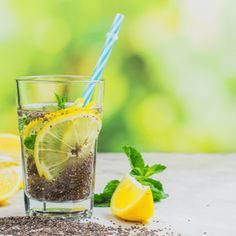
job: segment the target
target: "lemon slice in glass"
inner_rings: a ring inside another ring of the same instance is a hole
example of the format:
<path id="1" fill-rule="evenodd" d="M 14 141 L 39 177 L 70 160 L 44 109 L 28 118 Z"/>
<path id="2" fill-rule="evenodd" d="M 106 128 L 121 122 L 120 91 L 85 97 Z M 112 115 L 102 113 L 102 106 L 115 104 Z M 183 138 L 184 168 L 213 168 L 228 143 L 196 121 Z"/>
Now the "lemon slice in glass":
<path id="1" fill-rule="evenodd" d="M 32 135 L 37 134 L 43 126 L 44 120 L 43 118 L 37 118 L 33 120 L 25 127 L 24 132 L 24 136 L 26 137 Z"/>
<path id="2" fill-rule="evenodd" d="M 47 113 L 44 118 L 37 118 L 33 120 L 25 127 L 24 132 L 24 136 L 26 137 L 32 135 L 36 135 L 42 128 L 45 124 L 47 122 L 57 117 L 61 117 L 61 116 L 76 112 L 81 112 L 92 108 L 96 106 L 95 102 L 91 102 L 87 104 L 87 105 L 83 107 L 84 100 L 82 98 L 78 98 L 76 101 L 76 105 L 69 107 L 58 111 L 52 112 Z"/>
<path id="3" fill-rule="evenodd" d="M 79 160 L 87 157 L 94 152 L 95 142 L 97 138 L 101 128 L 101 121 L 98 116 L 91 112 L 87 111 L 88 112 L 76 112 L 60 116 L 53 119 L 47 123 L 45 125 L 39 132 L 36 138 L 34 153 L 34 158 L 39 175 L 44 177 L 49 180 L 53 179 L 59 176 L 61 172 L 63 172 L 70 161 Z"/>

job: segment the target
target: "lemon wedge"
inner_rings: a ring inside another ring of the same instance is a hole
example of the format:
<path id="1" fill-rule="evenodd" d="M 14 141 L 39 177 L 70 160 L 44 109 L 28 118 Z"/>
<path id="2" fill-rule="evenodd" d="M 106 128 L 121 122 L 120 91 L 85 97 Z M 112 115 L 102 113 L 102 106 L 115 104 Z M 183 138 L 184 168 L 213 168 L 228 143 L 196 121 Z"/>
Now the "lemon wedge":
<path id="1" fill-rule="evenodd" d="M 12 157 L 15 161 L 15 162 L 19 164 L 20 163 L 21 151 L 21 147 L 20 140 L 19 136 L 14 135 L 10 134 L 0 134 L 0 155 L 5 156 Z"/>
<path id="2" fill-rule="evenodd" d="M 0 203 L 4 202 L 15 194 L 20 188 L 22 180 L 21 170 L 20 166 L 8 166 L 10 167 L 0 168 Z"/>
<path id="3" fill-rule="evenodd" d="M 79 160 L 87 157 L 94 152 L 95 142 L 97 138 L 101 128 L 101 121 L 99 117 L 93 113 L 88 111 L 78 111 L 76 112 L 58 116 L 46 123 L 43 127 L 39 132 L 36 138 L 34 152 L 34 158 L 39 175 L 44 177 L 48 180 L 55 178 L 59 175 L 72 160 Z"/>
<path id="4" fill-rule="evenodd" d="M 20 137 L 16 135 L 10 134 L 0 134 L 0 170 L 2 174 L 6 168 L 8 173 L 8 167 L 18 168 L 20 173 L 20 188 L 23 188 L 23 180 L 21 172 L 21 165 L 20 167 L 21 161 L 20 159 L 21 155 L 21 150 Z M 0 191 L 0 196 L 1 194 L 1 186 L 9 184 L 7 178 L 4 179 L 0 177 Z M 1 184 L 1 181 L 6 181 L 7 182 L 2 182 Z"/>
<path id="5" fill-rule="evenodd" d="M 15 160 L 15 159 L 9 156 L 3 155 L 0 154 L 0 168 L 6 167 L 10 166 L 19 165 Z"/>
<path id="6" fill-rule="evenodd" d="M 149 186 L 143 186 L 134 178 L 127 174 L 122 180 L 115 191 L 112 197 L 111 202 L 111 210 L 113 214 L 123 219 L 131 221 L 137 221 L 145 223 L 153 216 L 154 212 L 154 203 L 152 194 L 151 190 Z"/>

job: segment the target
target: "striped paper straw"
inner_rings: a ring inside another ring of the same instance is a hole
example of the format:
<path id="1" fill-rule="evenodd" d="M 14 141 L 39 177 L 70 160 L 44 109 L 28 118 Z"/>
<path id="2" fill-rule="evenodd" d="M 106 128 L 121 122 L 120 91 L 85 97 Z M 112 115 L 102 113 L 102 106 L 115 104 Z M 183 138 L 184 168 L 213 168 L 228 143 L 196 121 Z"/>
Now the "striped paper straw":
<path id="1" fill-rule="evenodd" d="M 122 23 L 124 19 L 124 15 L 120 14 L 117 14 L 114 20 L 110 30 L 107 35 L 107 38 L 105 43 L 98 61 L 93 72 L 91 77 L 90 82 L 86 88 L 82 96 L 84 100 L 84 105 L 86 105 L 90 100 L 97 81 L 100 80 L 103 71 L 105 67 L 113 47 L 115 42 L 118 38 L 118 33 L 120 29 Z"/>

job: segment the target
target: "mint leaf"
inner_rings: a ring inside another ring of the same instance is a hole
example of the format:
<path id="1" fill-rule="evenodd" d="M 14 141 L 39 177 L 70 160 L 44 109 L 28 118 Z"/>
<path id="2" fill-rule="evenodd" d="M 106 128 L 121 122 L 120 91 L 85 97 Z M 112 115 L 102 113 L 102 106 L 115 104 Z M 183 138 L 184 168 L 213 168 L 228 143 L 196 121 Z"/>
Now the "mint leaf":
<path id="1" fill-rule="evenodd" d="M 154 202 L 159 202 L 161 200 L 166 198 L 168 196 L 163 192 L 163 188 L 161 183 L 160 182 L 153 179 L 148 179 L 150 178 L 146 179 L 142 181 L 139 182 L 143 185 L 150 186 L 152 193 Z"/>
<path id="2" fill-rule="evenodd" d="M 149 169 L 151 167 L 149 165 L 145 165 L 145 167 L 143 169 L 143 176 L 145 176 L 145 172 L 146 174 Z"/>
<path id="3" fill-rule="evenodd" d="M 142 176 L 143 172 L 141 169 L 136 167 L 137 168 L 133 168 L 130 172 L 131 175 L 135 177 L 140 176 Z"/>
<path id="4" fill-rule="evenodd" d="M 24 140 L 24 144 L 26 147 L 27 148 L 31 150 L 35 149 L 34 148 L 35 141 L 36 139 L 36 135 L 30 135 L 30 136 L 25 138 Z"/>
<path id="5" fill-rule="evenodd" d="M 57 106 L 59 110 L 64 109 L 65 108 L 65 104 L 67 101 L 67 97 L 65 96 L 61 96 L 55 93 L 55 94 L 57 101 Z"/>
<path id="6" fill-rule="evenodd" d="M 160 202 L 161 200 L 166 198 L 167 196 L 164 192 L 157 190 L 151 187 L 152 192 L 153 196 L 154 203 L 155 202 Z"/>
<path id="7" fill-rule="evenodd" d="M 109 182 L 108 182 L 104 189 L 102 193 L 98 194 L 94 194 L 94 206 L 97 207 L 108 207 L 110 206 L 110 202 L 113 194 L 120 182 L 119 180 L 113 180 Z"/>
<path id="8" fill-rule="evenodd" d="M 145 177 L 149 177 L 150 176 L 161 172 L 165 170 L 166 168 L 166 166 L 159 164 L 155 164 L 151 166 L 152 167 L 146 166 L 148 167 L 145 171 Z"/>
<path id="9" fill-rule="evenodd" d="M 147 165 L 145 165 L 143 158 L 140 152 L 135 149 L 134 147 L 128 146 L 124 146 L 123 149 L 127 156 L 130 162 L 131 168 L 130 175 L 132 176 L 139 182 L 143 185 L 149 186 L 152 192 L 154 202 L 158 202 L 168 196 L 168 195 L 164 193 L 163 187 L 160 181 L 150 178 L 149 177 L 153 175 L 161 172 L 165 170 L 166 166 L 159 164 L 155 164 L 151 166 Z M 115 190 L 120 182 L 117 180 L 111 180 L 105 187 L 102 193 L 94 195 L 94 205 L 97 207 L 109 207 L 112 196 Z"/>
<path id="10" fill-rule="evenodd" d="M 23 132 L 23 130 L 26 124 L 27 126 L 28 122 L 29 122 L 27 117 L 25 116 L 22 117 L 20 117 L 18 121 L 18 125 L 20 133 L 22 130 Z"/>
<path id="11" fill-rule="evenodd" d="M 98 207 L 110 207 L 110 201 L 105 201 L 107 202 L 99 203 L 97 203 L 93 206 Z"/>
<path id="12" fill-rule="evenodd" d="M 142 170 L 144 167 L 144 161 L 142 156 L 140 152 L 135 149 L 134 147 L 128 146 L 123 146 L 123 149 L 127 156 L 130 162 L 131 166 L 132 169 L 136 168 L 140 168 Z"/>
<path id="13" fill-rule="evenodd" d="M 97 207 L 101 207 L 105 205 L 109 205 L 108 206 L 110 205 L 110 200 L 111 198 L 109 194 L 103 193 L 99 193 L 101 194 L 94 194 L 94 205 Z"/>
<path id="14" fill-rule="evenodd" d="M 120 182 L 119 180 L 113 180 L 109 182 L 108 182 L 106 186 L 105 187 L 103 192 L 107 194 L 112 195 L 113 193 L 116 189 Z"/>
<path id="15" fill-rule="evenodd" d="M 157 180 L 151 178 L 147 178 L 143 181 L 150 183 L 151 184 L 156 188 L 161 191 L 163 191 L 163 186 L 161 182 Z"/>

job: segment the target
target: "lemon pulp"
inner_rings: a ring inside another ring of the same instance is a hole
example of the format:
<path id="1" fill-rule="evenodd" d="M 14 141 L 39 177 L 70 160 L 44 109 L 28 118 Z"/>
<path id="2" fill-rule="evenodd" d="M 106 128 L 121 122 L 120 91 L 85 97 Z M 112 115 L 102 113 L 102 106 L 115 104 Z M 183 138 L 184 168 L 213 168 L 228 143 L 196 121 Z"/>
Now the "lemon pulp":
<path id="1" fill-rule="evenodd" d="M 94 152 L 95 142 L 98 136 L 99 132 L 101 128 L 101 121 L 98 116 L 91 112 L 79 111 L 59 116 L 46 123 L 43 127 L 39 132 L 36 138 L 35 146 L 34 151 L 34 158 L 39 175 L 44 177 L 49 180 L 58 177 L 60 174 L 66 167 L 71 162 L 75 160 L 79 161 L 89 156 L 89 154 Z"/>
<path id="2" fill-rule="evenodd" d="M 15 181 L 11 182 L 11 176 L 9 180 L 8 181 L 8 176 L 12 173 L 15 177 L 15 170 L 19 170 L 17 177 L 19 173 L 20 183 L 21 188 L 23 185 L 23 180 L 21 172 L 21 162 L 20 158 L 21 156 L 21 152 L 20 137 L 12 134 L 0 134 L 0 169 L 1 173 L 0 180 L 0 194 L 2 197 L 0 196 L 0 199 L 3 198 L 3 200 L 0 200 L 1 201 L 5 200 L 12 196 L 16 191 L 14 191 L 4 197 L 3 196 L 3 192 L 1 192 L 1 187 L 3 191 L 8 192 L 8 186 L 9 188 L 9 192 L 13 187 L 14 189 L 14 182 Z M 6 173 L 5 177 L 3 176 L 4 174 L 2 173 Z M 18 184 L 17 180 L 15 183 L 16 185 Z M 15 187 L 19 190 L 18 186 Z M 9 167 L 13 167 L 12 169 Z"/>
<path id="3" fill-rule="evenodd" d="M 146 223 L 148 219 L 152 217 L 154 213 L 154 204 L 151 189 L 147 186 L 143 186 L 132 177 L 128 175 L 126 175 L 118 186 L 113 195 L 111 201 L 111 209 L 114 215 L 126 220 L 135 221 L 140 221 Z"/>
<path id="4" fill-rule="evenodd" d="M 22 178 L 21 175 L 21 171 L 20 166 L 8 166 L 10 167 L 0 168 L 0 203 L 5 201 L 14 195 L 19 189 L 21 185 Z"/>
<path id="5" fill-rule="evenodd" d="M 20 163 L 21 149 L 20 140 L 19 136 L 14 135 L 10 134 L 0 134 L 0 155 L 8 156 L 13 158 L 18 164 Z"/>

